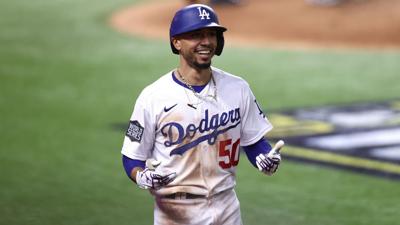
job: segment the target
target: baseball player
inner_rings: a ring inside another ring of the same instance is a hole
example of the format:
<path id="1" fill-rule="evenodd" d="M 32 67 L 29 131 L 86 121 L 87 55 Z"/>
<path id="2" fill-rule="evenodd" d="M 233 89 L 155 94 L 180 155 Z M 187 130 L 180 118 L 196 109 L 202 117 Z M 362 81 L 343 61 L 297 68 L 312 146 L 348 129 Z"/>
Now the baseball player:
<path id="1" fill-rule="evenodd" d="M 220 25 L 214 10 L 208 6 L 200 4 L 192 4 L 177 11 L 170 25 L 170 45 L 173 53 L 179 55 L 179 64 L 177 68 L 167 73 L 142 91 L 136 102 L 125 137 L 122 149 L 123 164 L 127 174 L 140 188 L 149 190 L 155 199 L 154 214 L 154 224 L 194 224 L 198 225 L 213 224 L 242 224 L 239 203 L 234 190 L 236 169 L 239 162 L 240 146 L 243 148 L 250 162 L 263 173 L 270 175 L 276 172 L 281 160 L 278 148 L 272 148 L 263 136 L 273 128 L 260 108 L 247 82 L 241 78 L 211 66 L 212 56 L 221 54 L 224 46 L 224 33 L 227 29 Z"/>

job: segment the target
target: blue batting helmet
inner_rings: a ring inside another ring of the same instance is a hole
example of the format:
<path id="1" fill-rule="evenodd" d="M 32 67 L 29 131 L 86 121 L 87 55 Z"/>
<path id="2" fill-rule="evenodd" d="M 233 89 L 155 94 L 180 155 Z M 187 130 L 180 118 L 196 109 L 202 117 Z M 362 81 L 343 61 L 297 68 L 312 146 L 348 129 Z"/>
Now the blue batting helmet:
<path id="1" fill-rule="evenodd" d="M 223 34 L 227 29 L 219 24 L 218 18 L 216 14 L 212 8 L 206 5 L 200 4 L 194 4 L 184 7 L 177 11 L 172 20 L 170 28 L 170 43 L 173 54 L 179 54 L 179 51 L 173 46 L 172 42 L 172 38 L 178 35 L 197 30 L 204 28 L 215 28 L 217 31 L 217 45 L 215 53 L 217 55 L 221 55 L 224 45 L 224 39 Z"/>

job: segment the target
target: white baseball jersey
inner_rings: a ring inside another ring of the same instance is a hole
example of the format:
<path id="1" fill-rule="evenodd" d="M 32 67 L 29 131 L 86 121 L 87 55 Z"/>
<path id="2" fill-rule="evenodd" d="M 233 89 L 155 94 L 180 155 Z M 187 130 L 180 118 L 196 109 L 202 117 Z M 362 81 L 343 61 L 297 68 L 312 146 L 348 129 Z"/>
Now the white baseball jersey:
<path id="1" fill-rule="evenodd" d="M 235 186 L 235 175 L 240 153 L 239 146 L 248 146 L 260 140 L 272 127 L 270 123 L 260 109 L 252 92 L 247 82 L 240 78 L 216 68 L 212 67 L 212 74 L 213 78 L 201 92 L 196 94 L 190 89 L 179 84 L 174 80 L 172 71 L 163 76 L 143 90 L 136 102 L 122 149 L 122 154 L 132 159 L 145 160 L 151 158 L 161 161 L 160 166 L 155 170 L 162 173 L 176 172 L 177 176 L 175 180 L 163 188 L 152 193 L 158 195 L 165 195 L 180 192 L 186 192 L 194 194 L 210 196 Z"/>

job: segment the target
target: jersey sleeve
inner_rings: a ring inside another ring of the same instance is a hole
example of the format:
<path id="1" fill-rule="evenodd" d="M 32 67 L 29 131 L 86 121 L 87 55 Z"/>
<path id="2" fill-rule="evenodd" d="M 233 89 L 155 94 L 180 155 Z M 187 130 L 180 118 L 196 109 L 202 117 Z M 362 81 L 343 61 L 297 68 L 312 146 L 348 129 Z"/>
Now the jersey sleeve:
<path id="1" fill-rule="evenodd" d="M 261 139 L 265 134 L 273 128 L 272 124 L 269 121 L 263 112 L 249 86 L 247 86 L 243 92 L 243 96 L 242 96 L 244 108 L 242 115 L 241 145 L 242 146 L 246 146 L 251 145 L 255 143 Z"/>
<path id="2" fill-rule="evenodd" d="M 144 96 L 143 92 L 137 100 L 126 131 L 123 144 L 121 153 L 126 156 L 132 159 L 142 160 L 144 161 L 150 157 L 152 152 L 155 136 L 155 125 L 154 119 L 151 113 L 151 108 L 149 103 Z"/>

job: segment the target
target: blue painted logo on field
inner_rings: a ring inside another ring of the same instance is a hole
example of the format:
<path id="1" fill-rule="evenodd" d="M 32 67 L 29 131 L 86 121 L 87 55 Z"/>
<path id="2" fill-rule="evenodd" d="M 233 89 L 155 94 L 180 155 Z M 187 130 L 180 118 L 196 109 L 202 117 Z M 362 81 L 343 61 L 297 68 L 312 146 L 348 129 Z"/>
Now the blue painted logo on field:
<path id="1" fill-rule="evenodd" d="M 400 178 L 400 100 L 389 101 L 376 103 L 361 103 L 349 105 L 328 106 L 290 110 L 286 110 L 269 114 L 268 117 L 275 128 L 268 136 L 274 140 L 284 139 L 287 144 L 293 147 L 293 153 L 289 150 L 285 152 L 289 158 L 310 162 L 322 163 L 337 167 L 350 169 L 358 171 L 398 178 Z"/>

